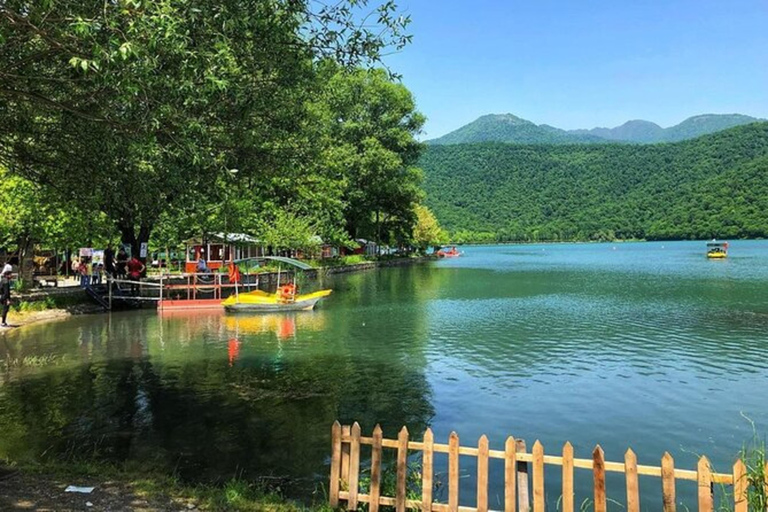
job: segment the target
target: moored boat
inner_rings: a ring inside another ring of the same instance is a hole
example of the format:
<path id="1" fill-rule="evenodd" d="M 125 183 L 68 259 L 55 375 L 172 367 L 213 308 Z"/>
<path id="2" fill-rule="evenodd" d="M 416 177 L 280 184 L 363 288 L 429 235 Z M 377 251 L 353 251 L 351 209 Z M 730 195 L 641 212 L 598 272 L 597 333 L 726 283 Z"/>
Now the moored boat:
<path id="1" fill-rule="evenodd" d="M 277 290 L 273 293 L 257 290 L 240 293 L 236 285 L 234 296 L 230 296 L 220 304 L 229 312 L 280 312 L 310 310 L 314 308 L 317 302 L 331 294 L 332 290 L 327 289 L 305 294 L 299 294 L 295 279 L 285 282 L 281 286 L 280 280 L 281 274 L 278 268 L 278 277 Z M 292 258 L 278 257 L 263 257 L 259 258 L 250 258 L 232 263 L 230 271 L 230 282 L 239 282 L 239 272 L 236 264 L 251 260 L 275 261 L 281 264 L 286 264 L 296 267 L 300 270 L 312 270 L 311 266 Z"/>
<path id="2" fill-rule="evenodd" d="M 269 293 L 259 290 L 230 296 L 221 303 L 228 312 L 274 312 L 312 310 L 319 300 L 331 294 L 332 290 L 328 289 L 306 294 L 284 293 L 286 287 L 282 287 L 275 293 Z"/>
<path id="3" fill-rule="evenodd" d="M 459 257 L 462 253 L 454 246 L 450 248 L 443 248 L 437 251 L 437 257 L 450 258 Z"/>

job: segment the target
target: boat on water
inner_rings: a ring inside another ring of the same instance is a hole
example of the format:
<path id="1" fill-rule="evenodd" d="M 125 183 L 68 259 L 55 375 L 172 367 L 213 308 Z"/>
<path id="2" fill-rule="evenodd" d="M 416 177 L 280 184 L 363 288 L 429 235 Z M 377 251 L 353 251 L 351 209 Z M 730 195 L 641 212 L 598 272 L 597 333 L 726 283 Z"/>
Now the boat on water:
<path id="1" fill-rule="evenodd" d="M 251 312 L 275 312 L 309 310 L 313 309 L 319 300 L 331 294 L 332 290 L 328 289 L 306 294 L 299 294 L 287 291 L 285 286 L 274 293 L 270 293 L 260 290 L 232 295 L 221 303 L 227 311 L 236 312 L 246 311 Z"/>
<path id="2" fill-rule="evenodd" d="M 445 258 L 453 258 L 458 257 L 462 254 L 454 245 L 450 248 L 442 248 L 436 252 L 438 257 Z"/>
<path id="3" fill-rule="evenodd" d="M 707 258 L 712 259 L 722 259 L 727 257 L 728 246 L 728 242 L 719 242 L 714 240 L 706 244 L 707 250 L 706 254 Z"/>
<path id="4" fill-rule="evenodd" d="M 331 294 L 332 290 L 326 289 L 304 294 L 298 293 L 295 277 L 281 284 L 281 266 L 278 270 L 277 290 L 273 293 L 257 290 L 240 293 L 236 286 L 235 294 L 230 296 L 221 303 L 227 312 L 276 312 L 310 310 L 314 308 L 317 302 Z M 280 257 L 262 257 L 260 258 L 250 258 L 234 262 L 230 271 L 230 281 L 238 283 L 238 275 L 237 264 L 249 262 L 256 260 L 275 261 L 281 264 L 287 264 L 302 270 L 309 270 L 313 268 L 305 263 L 290 258 Z"/>

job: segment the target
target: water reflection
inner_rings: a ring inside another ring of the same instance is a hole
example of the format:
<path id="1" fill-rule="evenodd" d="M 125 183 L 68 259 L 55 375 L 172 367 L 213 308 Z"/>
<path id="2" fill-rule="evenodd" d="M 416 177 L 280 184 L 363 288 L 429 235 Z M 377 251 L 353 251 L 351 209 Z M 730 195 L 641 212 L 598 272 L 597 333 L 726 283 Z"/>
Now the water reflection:
<path id="1" fill-rule="evenodd" d="M 158 463 L 191 479 L 216 480 L 239 474 L 246 476 L 274 475 L 300 479 L 312 490 L 317 475 L 324 475 L 332 421 L 356 419 L 370 426 L 381 421 L 390 431 L 404 424 L 423 430 L 431 417 L 430 392 L 424 373 L 425 358 L 412 358 L 404 365 L 397 359 L 375 360 L 356 350 L 331 351 L 317 346 L 337 338 L 323 330 L 347 331 L 345 323 L 328 325 L 325 311 L 316 313 L 251 317 L 206 313 L 166 316 L 138 313 L 76 319 L 53 326 L 37 326 L 16 339 L 5 339 L 2 357 L 6 362 L 0 395 L 0 453 L 14 460 L 76 455 L 119 461 L 134 459 Z M 54 356 L 38 366 L 33 356 L 44 351 Z M 413 352 L 420 351 L 424 341 L 413 344 Z"/>

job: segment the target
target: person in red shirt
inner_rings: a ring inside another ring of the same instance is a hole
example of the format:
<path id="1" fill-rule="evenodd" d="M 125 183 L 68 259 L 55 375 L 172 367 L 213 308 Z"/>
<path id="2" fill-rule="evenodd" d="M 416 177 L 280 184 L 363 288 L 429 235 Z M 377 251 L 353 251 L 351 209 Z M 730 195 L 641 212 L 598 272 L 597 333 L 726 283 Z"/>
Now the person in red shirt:
<path id="1" fill-rule="evenodd" d="M 128 280 L 137 282 L 131 285 L 131 290 L 133 294 L 138 294 L 139 290 L 138 282 L 139 282 L 142 274 L 145 270 L 145 266 L 139 259 L 132 255 L 126 266 L 128 274 Z"/>

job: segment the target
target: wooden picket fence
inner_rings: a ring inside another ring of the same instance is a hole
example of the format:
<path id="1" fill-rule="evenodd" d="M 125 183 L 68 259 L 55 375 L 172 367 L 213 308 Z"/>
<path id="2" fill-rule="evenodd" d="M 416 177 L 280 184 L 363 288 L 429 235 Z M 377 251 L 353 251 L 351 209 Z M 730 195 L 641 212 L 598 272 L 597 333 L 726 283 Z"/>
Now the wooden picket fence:
<path id="1" fill-rule="evenodd" d="M 574 469 L 591 469 L 593 474 L 594 512 L 607 511 L 606 472 L 624 473 L 626 480 L 626 511 L 640 512 L 639 475 L 661 478 L 663 512 L 676 512 L 675 488 L 677 480 L 697 481 L 699 512 L 712 512 L 714 507 L 713 484 L 719 484 L 732 487 L 734 512 L 748 512 L 746 467 L 742 460 L 737 460 L 730 474 L 713 472 L 707 458 L 702 455 L 695 470 L 676 469 L 671 454 L 665 453 L 659 466 L 638 465 L 635 453 L 629 448 L 623 462 L 607 462 L 599 445 L 593 450 L 592 459 L 574 458 L 572 445 L 566 442 L 561 455 L 545 455 L 543 445 L 536 440 L 530 453 L 526 451 L 524 441 L 508 437 L 503 450 L 490 450 L 487 436 L 480 437 L 477 447 L 461 447 L 456 432 L 450 433 L 448 445 L 435 443 L 431 429 L 427 429 L 421 442 L 410 441 L 408 430 L 404 426 L 396 439 L 384 439 L 380 426 L 376 425 L 371 437 L 362 437 L 359 425 L 341 426 L 337 420 L 332 427 L 332 450 L 329 493 L 331 507 L 338 507 L 340 500 L 346 500 L 348 510 L 356 510 L 359 503 L 369 503 L 369 512 L 377 512 L 380 505 L 394 506 L 397 512 L 404 512 L 406 508 L 440 512 L 484 512 L 488 510 L 488 475 L 489 459 L 504 459 L 504 512 L 530 512 L 530 501 L 528 479 L 528 463 L 532 469 L 532 500 L 534 512 L 545 512 L 544 465 L 562 466 L 562 493 L 560 506 L 563 512 L 574 512 Z M 477 457 L 477 507 L 459 506 L 459 455 Z M 434 474 L 433 457 L 435 453 L 448 453 L 448 504 L 433 502 Z M 407 464 L 409 452 L 421 452 L 422 500 L 406 499 Z M 382 454 L 384 448 L 397 450 L 395 496 L 381 496 Z M 360 492 L 360 445 L 371 445 L 370 477 L 369 492 L 365 494 Z M 764 485 L 768 493 L 768 479 Z"/>

